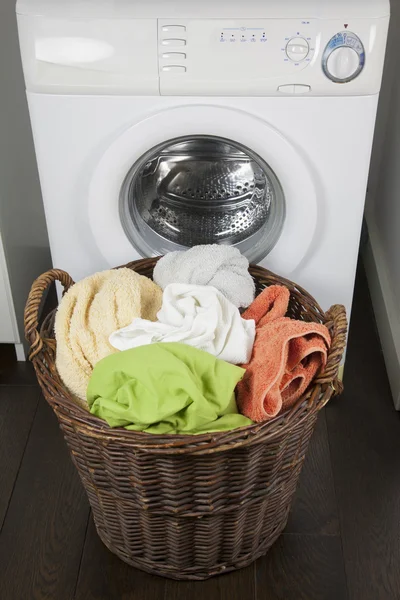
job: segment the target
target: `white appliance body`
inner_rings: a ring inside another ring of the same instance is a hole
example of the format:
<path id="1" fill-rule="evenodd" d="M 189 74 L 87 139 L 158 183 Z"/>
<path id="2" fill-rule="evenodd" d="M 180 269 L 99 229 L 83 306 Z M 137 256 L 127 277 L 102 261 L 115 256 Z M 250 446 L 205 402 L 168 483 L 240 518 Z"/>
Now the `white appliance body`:
<path id="1" fill-rule="evenodd" d="M 370 157 L 390 12 L 386 0 L 322 3 L 315 1 L 263 2 L 222 2 L 148 2 L 140 8 L 122 0 L 95 7 L 95 3 L 21 0 L 17 6 L 24 71 L 54 265 L 68 271 L 77 280 L 93 272 L 163 251 L 162 245 L 154 249 L 144 234 L 140 247 L 132 243 L 121 220 L 120 193 L 130 169 L 155 148 L 177 139 L 222 138 L 249 150 L 271 168 L 283 191 L 285 216 L 274 247 L 258 259 L 262 265 L 301 284 L 315 296 L 325 310 L 333 303 L 343 303 L 350 313 Z"/>

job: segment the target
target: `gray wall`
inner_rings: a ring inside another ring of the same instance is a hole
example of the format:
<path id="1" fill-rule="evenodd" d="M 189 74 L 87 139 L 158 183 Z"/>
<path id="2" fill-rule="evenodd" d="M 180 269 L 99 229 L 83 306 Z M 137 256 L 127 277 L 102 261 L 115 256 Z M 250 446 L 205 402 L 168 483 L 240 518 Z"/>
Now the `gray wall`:
<path id="1" fill-rule="evenodd" d="M 378 115 L 368 190 L 366 213 L 370 240 L 365 252 L 365 262 L 375 313 L 391 386 L 396 407 L 400 410 L 400 56 L 397 43 L 400 38 L 400 0 L 392 0 L 391 5 L 392 12 L 387 51 L 385 69 Z"/>
<path id="2" fill-rule="evenodd" d="M 24 305 L 31 284 L 36 276 L 51 267 L 50 255 L 42 201 L 28 111 L 19 50 L 17 28 L 15 14 L 15 0 L 1 0 L 0 7 L 0 227 L 4 245 L 16 314 L 21 331 Z"/>
<path id="3" fill-rule="evenodd" d="M 400 303 L 400 56 L 398 45 L 400 33 L 399 2 L 392 0 L 392 12 L 384 76 L 379 107 L 370 177 L 367 214 L 372 226 L 376 228 L 385 258 L 387 268 L 392 280 L 393 292 Z"/>

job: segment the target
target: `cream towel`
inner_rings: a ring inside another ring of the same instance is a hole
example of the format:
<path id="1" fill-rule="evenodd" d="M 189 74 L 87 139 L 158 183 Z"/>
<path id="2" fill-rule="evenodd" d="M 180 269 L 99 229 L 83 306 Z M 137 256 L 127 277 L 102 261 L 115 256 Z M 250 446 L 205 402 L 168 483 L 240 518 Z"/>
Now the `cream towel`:
<path id="1" fill-rule="evenodd" d="M 57 344 L 56 365 L 63 382 L 81 405 L 87 408 L 86 397 L 87 386 L 95 364 L 100 360 L 117 351 L 109 343 L 110 333 L 129 324 L 136 317 L 142 317 L 154 321 L 162 302 L 162 290 L 149 279 L 127 268 L 122 269 L 99 272 L 77 283 L 65 294 L 60 303 L 55 320 L 55 332 Z"/>
<path id="2" fill-rule="evenodd" d="M 164 342 L 181 342 L 210 353 L 218 358 L 234 364 L 244 363 L 250 360 L 255 336 L 255 322 L 251 320 L 245 320 L 241 318 L 239 310 L 216 289 L 210 286 L 198 286 L 187 284 L 171 284 L 164 290 L 162 307 L 158 314 L 158 322 L 152 322 L 138 318 L 134 319 L 132 324 L 117 331 L 110 336 L 110 343 L 119 350 L 125 350 L 153 343 Z"/>
<path id="3" fill-rule="evenodd" d="M 249 263 L 247 258 L 241 254 L 237 248 L 230 246 L 213 244 L 215 245 L 202 245 L 196 246 L 186 251 L 178 251 L 169 253 L 159 260 L 154 270 L 154 280 L 163 290 L 171 283 L 181 283 L 197 285 L 209 285 L 214 287 L 224 294 L 227 299 L 239 308 L 246 308 L 254 301 L 255 293 L 255 284 L 248 271 Z"/>

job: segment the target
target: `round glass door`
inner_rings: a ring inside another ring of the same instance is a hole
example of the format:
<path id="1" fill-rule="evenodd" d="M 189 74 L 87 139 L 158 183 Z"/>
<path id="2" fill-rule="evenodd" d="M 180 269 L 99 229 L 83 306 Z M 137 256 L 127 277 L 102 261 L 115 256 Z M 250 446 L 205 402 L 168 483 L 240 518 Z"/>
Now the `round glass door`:
<path id="1" fill-rule="evenodd" d="M 285 216 L 285 202 L 283 190 L 274 172 L 262 158 L 242 145 L 227 139 L 211 136 L 200 135 L 175 139 L 153 148 L 132 166 L 122 186 L 120 197 L 120 217 L 125 232 L 133 246 L 143 255 L 155 255 L 200 244 L 225 244 L 234 245 L 253 262 L 258 262 L 270 252 L 278 240 L 283 227 Z"/>

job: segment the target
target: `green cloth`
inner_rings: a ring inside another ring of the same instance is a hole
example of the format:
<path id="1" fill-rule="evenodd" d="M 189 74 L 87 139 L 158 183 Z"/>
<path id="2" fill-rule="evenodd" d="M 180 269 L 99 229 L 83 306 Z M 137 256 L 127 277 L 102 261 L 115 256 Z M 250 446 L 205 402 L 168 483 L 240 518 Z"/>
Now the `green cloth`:
<path id="1" fill-rule="evenodd" d="M 234 389 L 245 373 L 244 369 L 215 358 L 213 355 L 185 344 L 175 343 L 155 343 L 113 354 L 99 361 L 94 368 L 87 392 L 87 398 L 91 413 L 105 420 L 112 427 L 124 427 L 129 430 L 160 434 L 170 433 L 191 434 L 225 431 L 252 424 L 252 421 L 238 413 L 234 393 Z"/>

